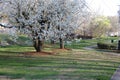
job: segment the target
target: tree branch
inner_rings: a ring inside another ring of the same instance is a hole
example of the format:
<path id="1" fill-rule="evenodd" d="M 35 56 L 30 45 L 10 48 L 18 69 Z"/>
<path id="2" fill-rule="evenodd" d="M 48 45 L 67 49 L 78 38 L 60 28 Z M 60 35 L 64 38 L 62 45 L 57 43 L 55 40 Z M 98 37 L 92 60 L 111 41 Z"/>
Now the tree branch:
<path id="1" fill-rule="evenodd" d="M 12 28 L 14 26 L 7 26 L 0 23 L 0 26 L 6 28 Z"/>

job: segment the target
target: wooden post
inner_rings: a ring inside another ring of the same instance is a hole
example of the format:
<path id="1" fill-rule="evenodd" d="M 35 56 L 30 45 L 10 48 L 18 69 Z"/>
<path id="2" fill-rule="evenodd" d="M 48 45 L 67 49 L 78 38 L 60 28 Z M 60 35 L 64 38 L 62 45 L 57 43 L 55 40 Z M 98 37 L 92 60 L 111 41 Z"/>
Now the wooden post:
<path id="1" fill-rule="evenodd" d="M 120 50 L 120 39 L 118 42 L 118 50 Z"/>

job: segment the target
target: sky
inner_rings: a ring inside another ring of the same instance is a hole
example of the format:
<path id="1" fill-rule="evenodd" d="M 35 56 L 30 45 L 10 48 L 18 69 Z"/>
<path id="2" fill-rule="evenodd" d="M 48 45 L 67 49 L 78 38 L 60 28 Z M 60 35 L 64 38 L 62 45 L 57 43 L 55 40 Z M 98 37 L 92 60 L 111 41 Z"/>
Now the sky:
<path id="1" fill-rule="evenodd" d="M 119 6 L 117 5 L 120 5 L 120 0 L 86 0 L 86 1 L 90 7 L 91 10 L 100 14 L 107 16 L 118 16 L 118 13 L 117 13 L 119 9 Z"/>

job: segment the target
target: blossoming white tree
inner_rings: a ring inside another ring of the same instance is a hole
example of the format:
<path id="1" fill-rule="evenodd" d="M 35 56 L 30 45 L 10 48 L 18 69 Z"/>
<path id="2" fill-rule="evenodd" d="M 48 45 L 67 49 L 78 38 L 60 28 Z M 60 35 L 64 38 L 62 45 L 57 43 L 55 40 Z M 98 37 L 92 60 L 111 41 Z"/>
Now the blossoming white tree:
<path id="1" fill-rule="evenodd" d="M 54 27 L 51 29 L 55 31 L 49 32 L 53 35 L 49 35 L 53 37 L 52 38 L 58 39 L 60 42 L 60 47 L 61 49 L 64 48 L 64 40 L 68 38 L 67 34 L 68 35 L 74 33 L 75 31 L 81 24 L 84 20 L 83 18 L 84 18 L 87 16 L 85 15 L 87 10 L 86 8 L 87 8 L 85 0 L 51 0 L 53 1 L 49 8 L 51 8 L 48 10 L 52 11 L 52 15 L 53 14 L 51 18 L 52 18 L 51 25 Z"/>
<path id="2" fill-rule="evenodd" d="M 49 39 L 54 37 L 55 38 L 60 40 L 60 48 L 64 48 L 63 40 L 67 37 L 66 35 L 70 33 L 74 32 L 75 29 L 81 24 L 80 21 L 85 13 L 85 9 L 86 5 L 84 4 L 86 4 L 84 0 L 1 0 L 4 5 L 2 11 L 3 13 L 7 14 L 8 17 L 11 24 L 15 26 L 18 30 L 23 32 L 33 39 L 34 46 L 37 52 L 39 52 L 41 51 L 42 43 L 44 40 Z"/>

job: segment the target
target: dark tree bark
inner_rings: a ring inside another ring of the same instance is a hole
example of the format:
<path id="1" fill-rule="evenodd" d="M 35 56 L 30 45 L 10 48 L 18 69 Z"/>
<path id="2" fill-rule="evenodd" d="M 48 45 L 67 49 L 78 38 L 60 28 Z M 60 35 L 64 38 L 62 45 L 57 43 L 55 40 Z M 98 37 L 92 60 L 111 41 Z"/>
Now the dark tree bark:
<path id="1" fill-rule="evenodd" d="M 118 42 L 118 50 L 120 50 L 120 39 Z"/>
<path id="2" fill-rule="evenodd" d="M 33 45 L 36 51 L 37 52 L 41 52 L 42 51 L 43 41 L 42 41 L 38 39 L 34 39 L 34 45 Z"/>
<path id="3" fill-rule="evenodd" d="M 51 44 L 55 44 L 55 41 L 54 40 L 50 40 L 51 42 Z"/>
<path id="4" fill-rule="evenodd" d="M 64 49 L 64 40 L 60 38 L 59 37 L 60 45 L 60 49 Z"/>

